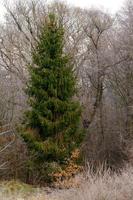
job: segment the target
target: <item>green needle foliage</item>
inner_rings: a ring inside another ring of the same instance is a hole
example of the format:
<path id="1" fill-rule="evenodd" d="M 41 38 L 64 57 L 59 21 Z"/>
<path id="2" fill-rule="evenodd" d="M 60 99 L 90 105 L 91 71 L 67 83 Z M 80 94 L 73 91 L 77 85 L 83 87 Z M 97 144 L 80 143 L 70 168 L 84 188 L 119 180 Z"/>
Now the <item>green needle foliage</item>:
<path id="1" fill-rule="evenodd" d="M 30 151 L 31 152 L 37 155 L 35 161 L 36 165 L 40 166 L 39 165 L 44 162 L 48 164 L 44 165 L 47 166 L 45 170 L 47 177 L 54 168 L 54 167 L 47 172 L 47 170 L 53 163 L 63 167 L 67 164 L 67 160 L 70 158 L 72 151 L 80 146 L 83 136 L 83 132 L 79 130 L 80 123 L 81 109 L 79 103 L 73 100 L 73 96 L 75 95 L 76 91 L 76 78 L 73 72 L 73 68 L 70 56 L 66 55 L 64 52 L 64 31 L 63 26 L 59 24 L 54 14 L 50 14 L 46 22 L 41 31 L 40 37 L 35 49 L 33 52 L 33 64 L 29 68 L 30 80 L 29 80 L 26 92 L 29 98 L 28 103 L 29 101 L 30 109 L 26 114 L 26 120 L 27 131 L 22 135 Z M 31 130 L 35 130 L 31 133 Z"/>

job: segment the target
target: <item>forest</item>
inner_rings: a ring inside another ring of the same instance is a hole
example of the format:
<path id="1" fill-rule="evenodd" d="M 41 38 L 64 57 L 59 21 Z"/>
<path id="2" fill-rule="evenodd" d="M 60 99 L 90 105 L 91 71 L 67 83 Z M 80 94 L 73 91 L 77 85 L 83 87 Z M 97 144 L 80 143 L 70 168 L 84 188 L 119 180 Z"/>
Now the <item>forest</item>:
<path id="1" fill-rule="evenodd" d="M 69 5 L 65 2 L 55 1 L 48 3 L 42 0 L 36 0 L 24 1 L 19 0 L 12 5 L 5 2 L 6 13 L 3 20 L 0 23 L 0 194 L 0 198 L 2 198 L 1 185 L 10 183 L 17 186 L 21 183 L 24 187 L 47 188 L 54 190 L 62 189 L 63 193 L 63 198 L 59 196 L 55 199 L 67 200 L 75 199 L 92 200 L 132 200 L 133 180 L 133 77 L 133 0 L 126 1 L 121 9 L 114 15 L 102 9 L 95 8 L 85 9 Z M 66 194 L 66 188 L 69 190 L 76 187 L 77 194 Z M 49 198 L 39 197 L 29 198 L 28 194 L 26 199 L 49 200 Z M 53 199 L 51 194 L 50 200 Z M 8 200 L 6 196 L 4 200 Z"/>

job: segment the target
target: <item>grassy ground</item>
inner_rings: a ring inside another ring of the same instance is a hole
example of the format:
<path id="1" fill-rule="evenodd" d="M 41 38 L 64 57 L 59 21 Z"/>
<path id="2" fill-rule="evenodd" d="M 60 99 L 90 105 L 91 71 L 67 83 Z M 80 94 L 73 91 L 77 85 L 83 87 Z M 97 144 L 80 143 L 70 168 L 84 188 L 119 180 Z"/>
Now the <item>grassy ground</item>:
<path id="1" fill-rule="evenodd" d="M 114 174 L 112 175 L 109 171 L 105 171 L 102 175 L 101 171 L 96 175 L 92 174 L 89 169 L 87 175 L 87 179 L 85 183 L 81 183 L 80 187 L 76 189 L 72 188 L 71 189 L 55 190 L 51 192 L 48 195 L 45 189 L 35 189 L 28 185 L 17 182 L 12 181 L 10 182 L 4 182 L 0 184 L 0 200 L 133 200 L 133 169 L 132 167 L 128 167 L 124 170 L 123 170 L 121 174 Z"/>

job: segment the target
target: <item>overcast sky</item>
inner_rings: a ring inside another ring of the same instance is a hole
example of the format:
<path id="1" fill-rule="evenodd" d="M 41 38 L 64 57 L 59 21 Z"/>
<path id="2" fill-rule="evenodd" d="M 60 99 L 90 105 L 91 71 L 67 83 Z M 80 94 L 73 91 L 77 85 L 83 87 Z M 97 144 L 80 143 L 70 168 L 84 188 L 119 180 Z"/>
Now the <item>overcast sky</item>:
<path id="1" fill-rule="evenodd" d="M 64 2 L 69 2 L 67 3 L 72 4 L 83 8 L 87 8 L 88 6 L 88 8 L 93 6 L 94 8 L 94 6 L 97 7 L 103 8 L 108 11 L 112 13 L 114 13 L 120 9 L 122 7 L 124 0 L 67 0 Z M 5 10 L 3 6 L 3 3 L 1 3 L 7 1 L 5 0 L 0 0 L 0 18 L 1 20 L 5 12 Z M 12 1 L 12 3 L 16 1 L 14 0 L 10 0 L 11 3 Z M 25 0 L 21 0 L 23 1 Z"/>
<path id="2" fill-rule="evenodd" d="M 68 3 L 78 6 L 85 8 L 94 6 L 95 7 L 99 7 L 104 8 L 104 9 L 109 11 L 113 13 L 114 13 L 122 7 L 124 0 L 67 0 Z"/>

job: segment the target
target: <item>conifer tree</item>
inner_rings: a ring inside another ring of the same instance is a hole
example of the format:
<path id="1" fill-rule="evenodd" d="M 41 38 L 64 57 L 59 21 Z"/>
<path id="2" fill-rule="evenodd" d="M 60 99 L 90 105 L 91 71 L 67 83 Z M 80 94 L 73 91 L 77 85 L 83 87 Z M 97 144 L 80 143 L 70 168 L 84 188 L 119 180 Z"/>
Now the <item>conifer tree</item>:
<path id="1" fill-rule="evenodd" d="M 35 49 L 32 55 L 33 64 L 29 67 L 29 71 L 30 79 L 27 87 L 26 92 L 28 96 L 28 101 L 30 108 L 28 112 L 26 112 L 26 126 L 32 130 L 36 130 L 36 134 L 30 133 L 29 129 L 22 135 L 28 147 L 31 152 L 37 155 L 36 163 L 46 162 L 48 167 L 52 163 L 56 163 L 61 166 L 65 166 L 67 159 L 70 158 L 71 154 L 74 149 L 78 148 L 82 140 L 83 135 L 79 128 L 81 112 L 81 108 L 78 102 L 74 101 L 73 98 L 76 92 L 76 78 L 73 72 L 73 68 L 70 56 L 64 53 L 64 31 L 63 26 L 59 24 L 54 14 L 50 14 L 46 22 L 41 31 L 40 37 Z"/>

